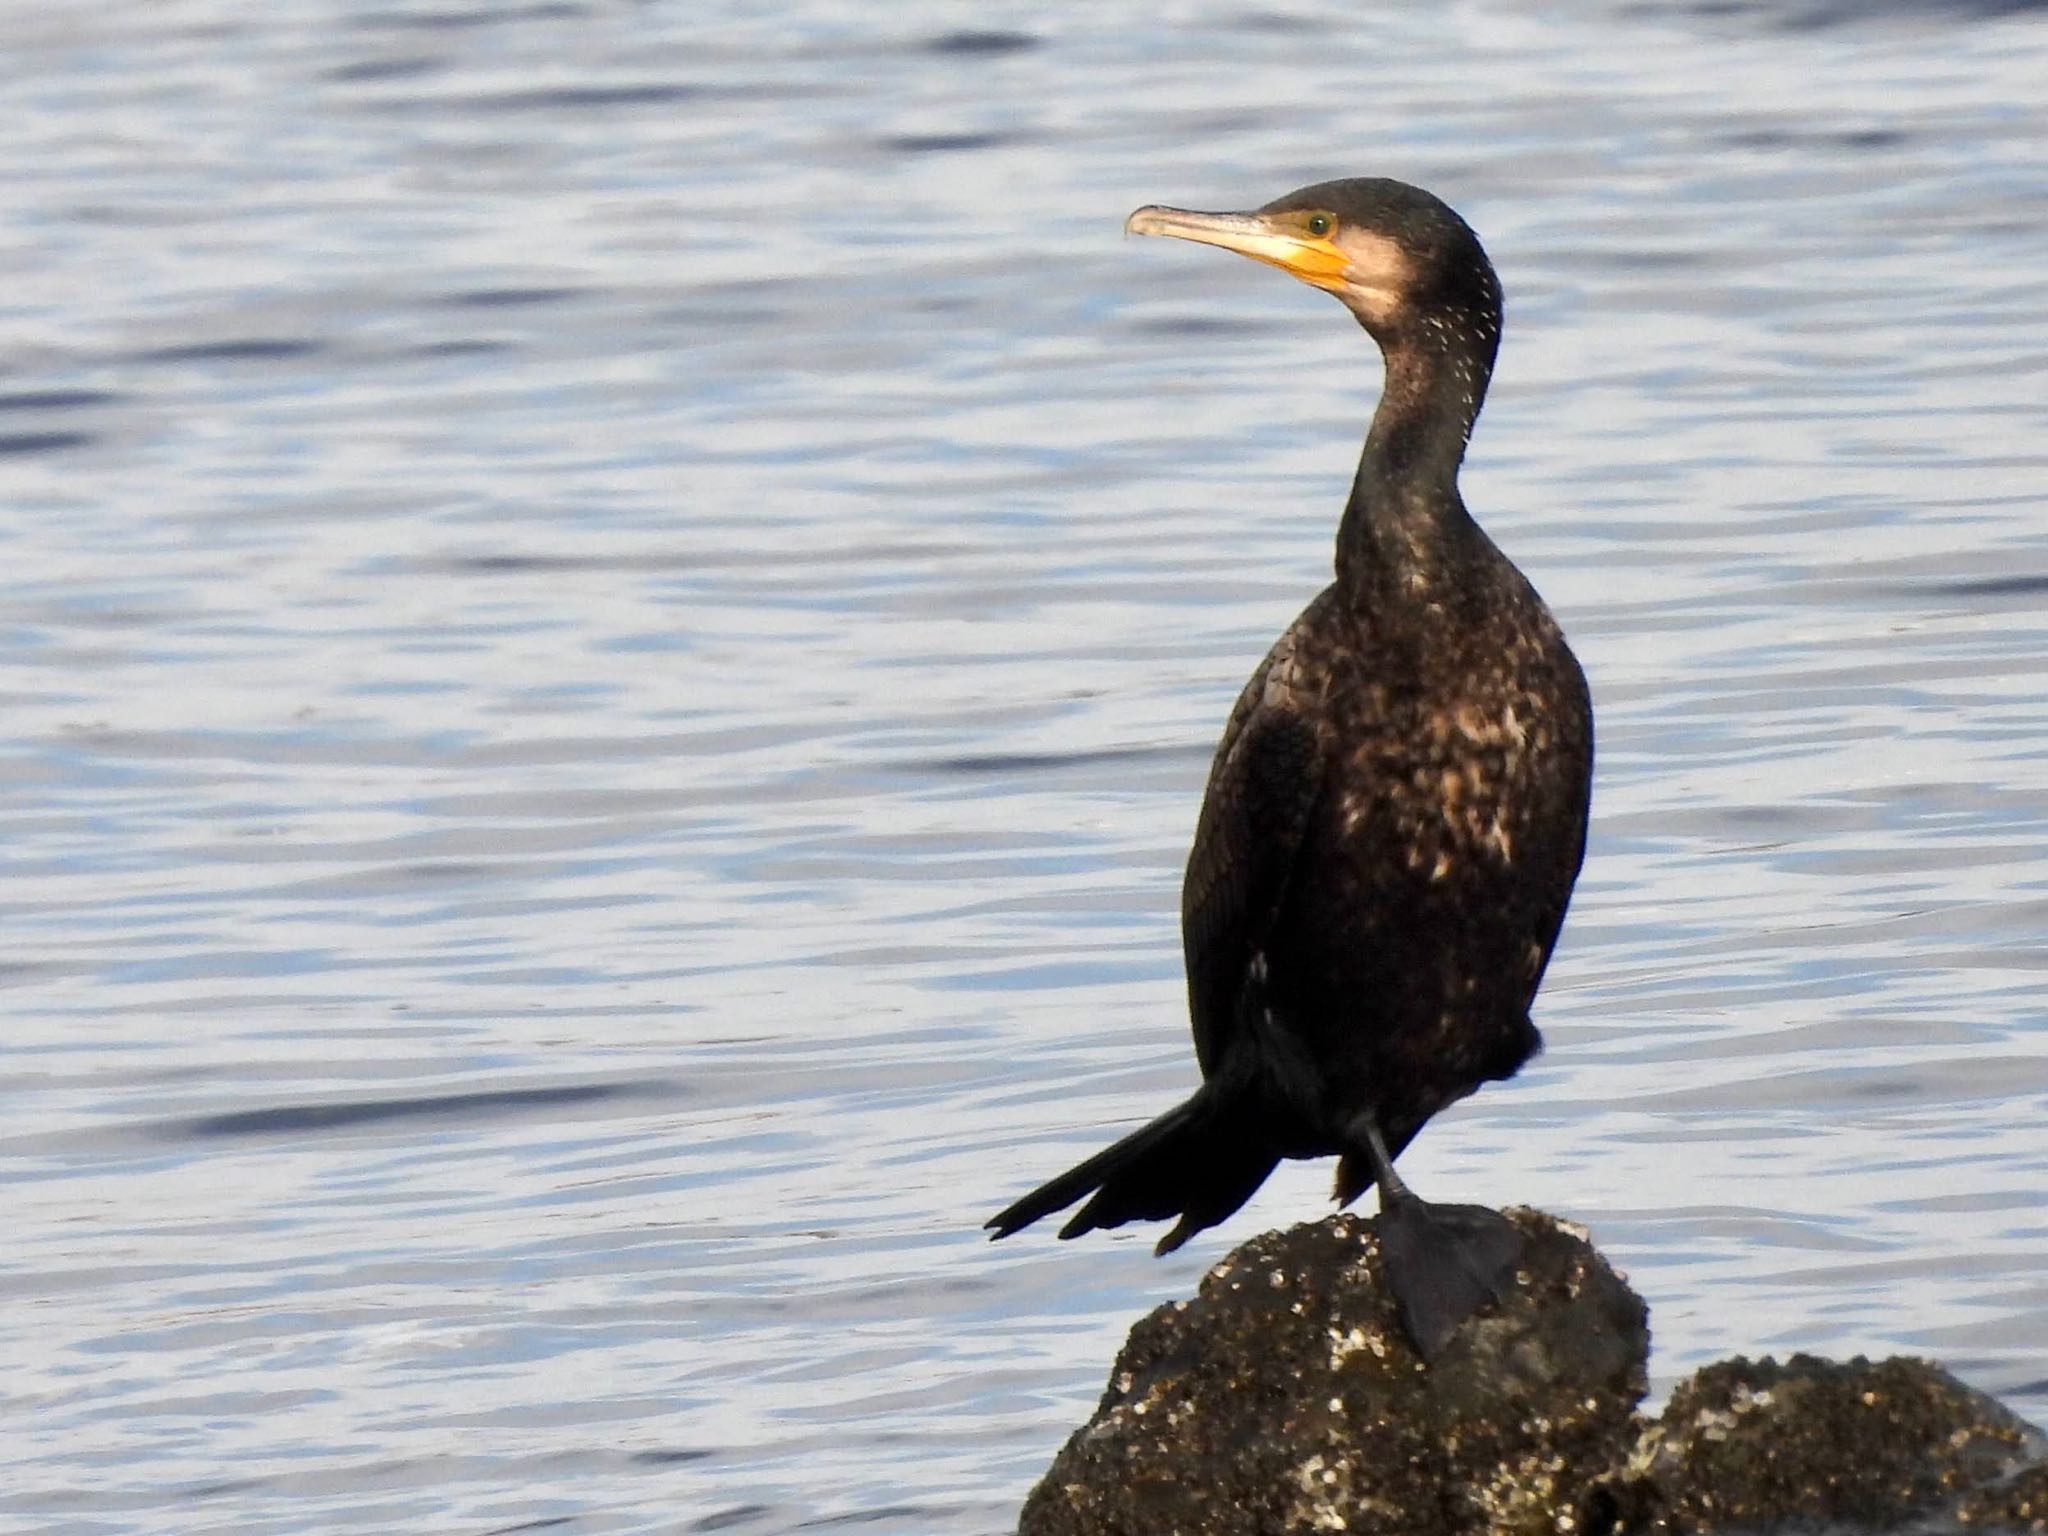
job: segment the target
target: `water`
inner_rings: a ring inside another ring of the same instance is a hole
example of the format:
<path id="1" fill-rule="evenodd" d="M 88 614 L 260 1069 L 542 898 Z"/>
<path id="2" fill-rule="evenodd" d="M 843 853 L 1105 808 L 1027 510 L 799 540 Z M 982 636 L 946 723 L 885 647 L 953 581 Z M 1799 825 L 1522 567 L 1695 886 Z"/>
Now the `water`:
<path id="1" fill-rule="evenodd" d="M 1209 749 L 1250 664 L 1318 584 L 1376 376 L 1368 345 L 1326 299 L 1222 253 L 1117 238 L 1139 202 L 1237 207 L 1330 173 L 1393 173 L 1440 189 L 1479 225 L 1509 286 L 1509 338 L 1466 481 L 1473 506 L 1554 603 L 1593 679 L 1602 740 L 1592 853 L 1539 1016 L 1551 1048 L 1523 1077 L 1446 1115 L 1403 1162 L 1428 1191 L 1551 1207 L 1586 1223 L 1652 1302 L 1659 1384 L 1730 1351 L 1924 1352 L 2048 1419 L 2048 1041 L 2039 1025 L 2048 899 L 2048 576 L 2040 239 L 2048 14 L 2025 4 L 1460 6 L 1365 22 L 1355 6 L 1014 9 L 280 3 L 7 6 L 0 262 L 0 531 L 5 549 L 6 1009 L 0 1524 L 28 1532 L 1001 1530 L 1096 1393 L 1124 1329 L 1248 1233 L 1322 1212 L 1326 1166 L 1286 1170 L 1224 1230 L 1161 1262 L 1144 1235 L 983 1245 L 983 1217 L 1192 1082 L 1177 961 L 1176 886 Z"/>

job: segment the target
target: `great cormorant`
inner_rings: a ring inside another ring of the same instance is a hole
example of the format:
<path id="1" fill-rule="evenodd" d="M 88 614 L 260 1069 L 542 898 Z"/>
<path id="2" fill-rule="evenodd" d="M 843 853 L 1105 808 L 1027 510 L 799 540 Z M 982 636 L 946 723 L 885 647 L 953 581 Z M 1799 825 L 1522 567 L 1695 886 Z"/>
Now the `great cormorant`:
<path id="1" fill-rule="evenodd" d="M 1433 1359 L 1463 1321 L 1510 1284 L 1522 1239 L 1497 1211 L 1422 1202 L 1397 1178 L 1392 1163 L 1432 1115 L 1489 1081 L 1511 1077 L 1541 1046 L 1529 1013 L 1582 862 L 1592 761 L 1592 709 L 1580 667 L 1539 595 L 1465 510 L 1456 477 L 1494 365 L 1503 311 L 1496 274 L 1471 228 L 1436 196 L 1393 180 L 1346 179 L 1305 187 L 1249 213 L 1199 213 L 1150 205 L 1130 215 L 1126 231 L 1214 244 L 1276 266 L 1340 299 L 1381 348 L 1385 381 L 1337 536 L 1334 579 L 1272 647 L 1237 700 L 1214 760 L 1183 887 L 1183 939 L 1201 1087 L 1187 1101 L 1004 1210 L 988 1224 L 999 1238 L 1085 1197 L 1061 1237 L 1138 1220 L 1178 1218 L 1157 1248 L 1163 1254 L 1237 1210 L 1282 1159 L 1337 1154 L 1336 1197 L 1346 1203 L 1378 1183 L 1382 1266 L 1419 1353 Z"/>

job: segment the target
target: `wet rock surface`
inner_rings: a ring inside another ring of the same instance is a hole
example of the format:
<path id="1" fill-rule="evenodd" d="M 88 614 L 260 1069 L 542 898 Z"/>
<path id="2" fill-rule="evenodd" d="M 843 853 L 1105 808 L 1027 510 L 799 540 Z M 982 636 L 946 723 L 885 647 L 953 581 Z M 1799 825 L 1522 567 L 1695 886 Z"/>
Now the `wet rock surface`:
<path id="1" fill-rule="evenodd" d="M 1954 1512 L 1957 1525 L 1966 1530 L 1991 1530 L 2048 1533 L 2048 1463 L 2036 1463 L 1990 1486 L 1970 1491 L 1960 1500 Z"/>
<path id="2" fill-rule="evenodd" d="M 1417 1359 L 1374 1272 L 1374 1222 L 1346 1215 L 1252 1239 L 1209 1273 L 1193 1299 L 1161 1307 L 1133 1328 L 1094 1419 L 1068 1442 L 1022 1512 L 1022 1536 L 1104 1533 L 1401 1532 L 1556 1532 L 1555 1510 L 1575 1508 L 1583 1468 L 1602 1469 L 1631 1430 L 1633 1409 L 1646 1389 L 1647 1329 L 1644 1305 L 1581 1237 L 1538 1212 L 1509 1211 L 1530 1240 L 1515 1293 L 1463 1328 L 1432 1368 Z"/>
<path id="3" fill-rule="evenodd" d="M 1979 1527 L 2010 1526 L 1993 1490 L 2040 1453 L 2040 1436 L 2000 1405 L 1926 1362 L 1907 1359 L 1840 1363 L 1799 1354 L 1784 1363 L 1735 1359 L 1705 1368 L 1678 1388 L 1660 1419 L 1644 1428 L 1624 1469 L 1598 1487 L 1584 1504 L 1582 1526 L 1592 1536 L 1631 1536 L 1635 1533 L 1769 1531 L 1821 1527 L 1843 1530 L 1950 1529 L 1961 1523 L 1965 1497 Z"/>
<path id="4" fill-rule="evenodd" d="M 1379 1281 L 1374 1220 L 1346 1214 L 1251 1240 L 1205 1275 L 1195 1297 L 1160 1307 L 1133 1327 L 1094 1418 L 1070 1439 L 1023 1508 L 1019 1536 L 1233 1536 L 1237 1533 L 1400 1533 L 1404 1536 L 1649 1536 L 1653 1533 L 2038 1532 L 2048 1536 L 2048 1473 L 2041 1436 L 1998 1404 L 1923 1361 L 1727 1360 L 1682 1383 L 1659 1418 L 1641 1417 L 1649 1343 L 1645 1305 L 1578 1231 L 1537 1211 L 1506 1212 L 1528 1238 L 1514 1293 L 1463 1328 L 1432 1368 L 1418 1360 Z"/>

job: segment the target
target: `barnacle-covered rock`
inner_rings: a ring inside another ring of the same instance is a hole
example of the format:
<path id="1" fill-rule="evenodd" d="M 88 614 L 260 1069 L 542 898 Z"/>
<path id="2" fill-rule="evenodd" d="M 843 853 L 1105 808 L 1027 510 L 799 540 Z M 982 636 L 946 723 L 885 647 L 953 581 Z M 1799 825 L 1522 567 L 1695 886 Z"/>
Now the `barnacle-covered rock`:
<path id="1" fill-rule="evenodd" d="M 1464 1326 L 1434 1365 L 1425 1367 L 1409 1344 L 1375 1269 L 1375 1222 L 1346 1214 L 1253 1239 L 1211 1270 L 1194 1298 L 1161 1307 L 1133 1328 L 1094 1419 L 1072 1437 L 1024 1508 L 1020 1536 L 1148 1536 L 1326 1532 L 1559 1536 L 1558 1512 L 1575 1510 L 1586 1482 L 1613 1464 L 1646 1387 L 1647 1332 L 1645 1306 L 1579 1233 L 1536 1211 L 1508 1212 L 1529 1239 L 1515 1287 L 1501 1302 Z"/>

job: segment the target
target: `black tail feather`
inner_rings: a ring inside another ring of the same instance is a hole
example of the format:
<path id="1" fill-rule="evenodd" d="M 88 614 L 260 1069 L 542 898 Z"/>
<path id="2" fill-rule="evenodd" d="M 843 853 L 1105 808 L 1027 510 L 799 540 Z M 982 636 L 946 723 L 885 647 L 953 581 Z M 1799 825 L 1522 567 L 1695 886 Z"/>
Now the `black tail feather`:
<path id="1" fill-rule="evenodd" d="M 1060 1230 L 1063 1239 L 1137 1220 L 1180 1219 L 1156 1249 L 1161 1254 L 1174 1250 L 1196 1232 L 1222 1221 L 1244 1203 L 1275 1166 L 1280 1156 L 1257 1133 L 1255 1117 L 1242 1113 L 1210 1084 L 1179 1105 L 1011 1205 L 987 1223 L 995 1238 L 1004 1237 L 1087 1196 L 1093 1196 Z"/>

